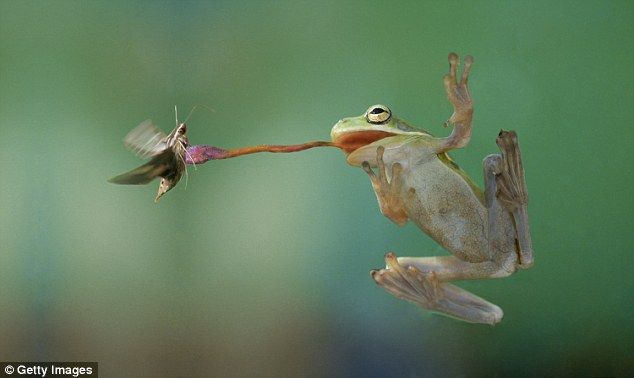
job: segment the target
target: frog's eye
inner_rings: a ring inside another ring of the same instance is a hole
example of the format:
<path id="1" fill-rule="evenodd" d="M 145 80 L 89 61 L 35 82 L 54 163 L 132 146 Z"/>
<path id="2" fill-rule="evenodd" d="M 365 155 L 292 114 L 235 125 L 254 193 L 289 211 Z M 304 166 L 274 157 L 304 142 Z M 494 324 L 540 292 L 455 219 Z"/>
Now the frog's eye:
<path id="1" fill-rule="evenodd" d="M 372 105 L 367 111 L 365 115 L 366 120 L 370 123 L 375 124 L 381 124 L 386 122 L 390 120 L 391 116 L 391 112 L 389 108 L 383 105 Z"/>

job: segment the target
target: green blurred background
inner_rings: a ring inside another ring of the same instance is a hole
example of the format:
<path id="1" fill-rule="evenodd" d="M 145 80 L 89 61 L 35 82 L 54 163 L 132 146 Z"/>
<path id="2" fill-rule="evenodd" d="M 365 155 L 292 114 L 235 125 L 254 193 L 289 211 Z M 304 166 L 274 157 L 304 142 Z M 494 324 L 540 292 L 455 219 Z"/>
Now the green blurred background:
<path id="1" fill-rule="evenodd" d="M 102 376 L 355 376 L 625 375 L 632 372 L 634 351 L 632 149 L 634 109 L 634 6 L 632 2 L 345 2 L 83 2 L 1 1 L 0 6 L 0 210 L 0 360 L 98 360 Z M 384 292 L 369 279 L 369 269 L 382 266 L 385 251 L 414 256 L 444 254 L 443 250 L 411 224 L 401 229 L 382 216 L 364 171 L 346 166 L 343 154 L 335 149 L 315 149 L 291 155 L 263 154 L 203 164 L 157 205 L 153 201 L 157 185 L 130 187 L 108 184 L 105 179 L 142 163 L 121 145 L 124 134 L 148 117 L 165 130 L 172 129 L 175 103 L 184 115 L 195 103 L 213 107 L 216 111 L 197 110 L 188 122 L 191 143 L 233 147 L 263 143 L 287 144 L 328 138 L 331 126 L 342 117 L 360 115 L 370 104 L 385 103 L 400 117 L 442 136 L 449 132 L 440 126 L 452 111 L 441 87 L 448 51 L 476 57 L 470 83 L 477 108 L 471 145 L 452 156 L 481 184 L 481 158 L 496 151 L 495 136 L 501 127 L 519 132 L 531 200 L 530 209 L 536 266 L 508 278 L 459 284 L 505 309 L 505 319 L 495 327 L 467 324 L 425 312 Z"/>

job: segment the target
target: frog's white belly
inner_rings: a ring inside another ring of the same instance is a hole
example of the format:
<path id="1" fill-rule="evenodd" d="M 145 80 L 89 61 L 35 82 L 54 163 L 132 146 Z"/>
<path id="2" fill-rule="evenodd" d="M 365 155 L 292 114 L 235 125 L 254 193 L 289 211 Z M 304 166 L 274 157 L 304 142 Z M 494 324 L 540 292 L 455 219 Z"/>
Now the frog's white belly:
<path id="1" fill-rule="evenodd" d="M 466 261 L 477 262 L 486 260 L 490 252 L 487 237 L 487 213 L 486 209 L 469 186 L 460 175 L 448 167 L 438 159 L 433 159 L 429 161 L 408 167 L 409 172 L 403 175 L 405 182 L 402 195 L 404 196 L 408 217 L 420 227 L 423 231 L 458 257 Z"/>

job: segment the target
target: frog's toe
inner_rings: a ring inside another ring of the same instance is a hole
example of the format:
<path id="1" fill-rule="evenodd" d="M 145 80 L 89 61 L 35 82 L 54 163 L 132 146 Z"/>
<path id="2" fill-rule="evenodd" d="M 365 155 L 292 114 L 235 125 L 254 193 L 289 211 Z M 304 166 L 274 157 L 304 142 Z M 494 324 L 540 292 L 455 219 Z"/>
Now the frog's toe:
<path id="1" fill-rule="evenodd" d="M 403 171 L 403 165 L 397 162 L 392 164 L 392 173 L 390 182 L 394 187 L 394 191 L 398 193 L 400 190 L 402 184 L 401 175 Z"/>
<path id="2" fill-rule="evenodd" d="M 443 81 L 448 94 L 451 96 L 453 90 L 457 85 L 457 71 L 459 63 L 459 58 L 457 54 L 452 52 L 450 53 L 448 58 L 450 66 L 449 72 L 443 77 Z"/>
<path id="3" fill-rule="evenodd" d="M 365 172 L 369 175 L 373 177 L 375 176 L 375 175 L 368 161 L 363 161 L 362 163 L 362 167 Z"/>
<path id="4" fill-rule="evenodd" d="M 385 149 L 383 146 L 378 146 L 376 152 L 377 156 L 376 154 L 377 165 L 379 172 L 379 176 L 381 180 L 382 183 L 387 185 L 388 184 L 387 179 L 386 168 L 384 160 L 383 160 Z"/>
<path id="5" fill-rule="evenodd" d="M 449 76 L 453 79 L 454 83 L 456 80 L 457 69 L 459 64 L 459 59 L 458 55 L 454 52 L 450 52 L 448 56 L 448 60 L 450 65 L 450 69 Z"/>
<path id="6" fill-rule="evenodd" d="M 464 58 L 464 67 L 461 79 L 461 85 L 466 85 L 468 81 L 468 78 L 470 71 L 472 65 L 474 60 L 472 56 L 470 55 L 469 55 Z"/>

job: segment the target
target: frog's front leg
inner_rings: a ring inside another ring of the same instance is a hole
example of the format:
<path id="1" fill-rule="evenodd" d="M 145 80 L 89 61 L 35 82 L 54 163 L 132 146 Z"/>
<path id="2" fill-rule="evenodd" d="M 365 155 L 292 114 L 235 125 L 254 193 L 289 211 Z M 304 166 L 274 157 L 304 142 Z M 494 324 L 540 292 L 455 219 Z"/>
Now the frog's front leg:
<path id="1" fill-rule="evenodd" d="M 369 177 L 379 203 L 381 213 L 399 225 L 403 225 L 407 222 L 408 218 L 403 200 L 401 194 L 403 180 L 401 176 L 402 168 L 401 163 L 393 163 L 391 171 L 391 181 L 387 179 L 386 167 L 383 158 L 385 149 L 382 145 L 377 148 L 377 157 L 378 175 L 374 173 L 367 161 L 362 163 L 362 167 Z"/>
<path id="2" fill-rule="evenodd" d="M 473 56 L 466 56 L 464 60 L 464 68 L 460 79 L 458 79 L 457 72 L 459 61 L 458 55 L 452 52 L 448 58 L 450 66 L 450 72 L 445 75 L 443 79 L 448 99 L 453 105 L 454 111 L 450 118 L 445 122 L 445 126 L 453 125 L 454 127 L 451 135 L 445 138 L 439 139 L 438 152 L 445 152 L 449 150 L 466 146 L 470 140 L 471 134 L 471 126 L 473 114 L 473 105 L 468 85 L 468 78 L 473 61 Z"/>

